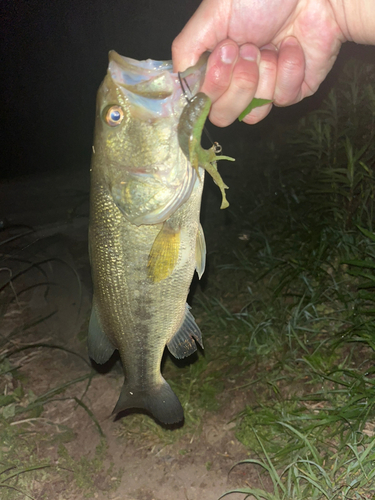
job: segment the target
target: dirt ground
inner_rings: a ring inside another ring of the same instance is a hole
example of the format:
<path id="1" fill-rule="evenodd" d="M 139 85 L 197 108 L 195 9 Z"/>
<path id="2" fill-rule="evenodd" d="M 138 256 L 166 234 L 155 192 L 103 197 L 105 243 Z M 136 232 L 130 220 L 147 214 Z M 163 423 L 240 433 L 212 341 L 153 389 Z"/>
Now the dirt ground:
<path id="1" fill-rule="evenodd" d="M 124 428 L 121 418 L 116 420 L 110 415 L 124 380 L 117 366 L 94 376 L 89 383 L 90 366 L 85 344 L 91 298 L 91 285 L 87 246 L 88 204 L 89 180 L 87 172 L 63 174 L 52 174 L 0 183 L 0 217 L 3 228 L 0 234 L 0 255 L 2 262 L 0 271 L 0 304 L 7 304 L 0 316 L 2 337 L 11 336 L 6 348 L 16 350 L 31 344 L 40 345 L 13 353 L 9 358 L 21 377 L 16 379 L 8 375 L 0 383 L 4 395 L 21 382 L 26 395 L 25 404 L 55 388 L 73 381 L 63 392 L 55 393 L 43 406 L 43 412 L 35 417 L 21 414 L 13 418 L 12 429 L 23 430 L 18 441 L 20 458 L 26 452 L 37 461 L 48 460 L 53 467 L 45 470 L 45 475 L 38 473 L 27 487 L 35 499 L 78 500 L 85 498 L 104 500 L 214 500 L 230 489 L 251 484 L 249 469 L 239 465 L 229 474 L 234 463 L 247 458 L 247 450 L 235 439 L 233 418 L 243 406 L 243 396 L 221 396 L 220 411 L 205 413 L 200 428 L 184 433 L 167 443 L 148 430 L 147 415 L 131 415 L 125 418 L 134 419 L 134 429 L 146 428 L 141 437 Z M 225 243 L 231 230 L 231 215 L 219 210 L 220 194 L 209 188 L 204 200 L 203 221 L 209 254 Z M 228 498 L 235 500 L 244 498 L 244 494 L 231 494 Z M 13 288 L 4 286 L 11 273 Z M 85 470 L 89 471 L 89 486 L 85 485 Z M 20 238 L 10 239 L 21 233 L 29 233 Z M 102 440 L 97 423 L 106 436 Z M 13 498 L 22 498 L 17 492 Z"/>

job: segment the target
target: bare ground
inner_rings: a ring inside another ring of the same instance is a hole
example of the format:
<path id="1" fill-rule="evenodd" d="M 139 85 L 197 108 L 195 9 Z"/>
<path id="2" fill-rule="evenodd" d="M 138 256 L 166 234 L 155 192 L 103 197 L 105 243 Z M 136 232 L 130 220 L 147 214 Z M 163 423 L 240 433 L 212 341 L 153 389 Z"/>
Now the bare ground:
<path id="1" fill-rule="evenodd" d="M 130 415 L 115 421 L 111 414 L 124 380 L 117 365 L 101 373 L 92 371 L 85 345 L 91 297 L 91 286 L 87 247 L 88 201 L 88 176 L 85 172 L 20 179 L 0 185 L 1 218 L 4 228 L 0 233 L 0 275 L 1 335 L 8 338 L 3 353 L 13 352 L 8 358 L 17 370 L 4 375 L 1 380 L 2 394 L 11 394 L 18 386 L 23 390 L 14 406 L 16 413 L 1 422 L 7 421 L 12 438 L 4 441 L 1 453 L 1 463 L 19 468 L 33 464 L 46 464 L 47 468 L 34 472 L 27 472 L 6 483 L 28 492 L 36 499 L 80 500 L 84 498 L 122 500 L 215 500 L 227 490 L 258 482 L 258 473 L 240 465 L 229 474 L 232 466 L 247 456 L 247 450 L 235 439 L 233 419 L 243 407 L 246 393 L 220 394 L 220 409 L 215 412 L 205 412 L 196 426 L 158 433 L 156 424 L 146 415 Z M 230 239 L 230 215 L 218 211 L 219 199 L 215 191 L 208 192 L 204 216 L 208 249 L 216 249 Z M 8 498 L 27 498 L 16 491 L 3 488 Z M 19 410 L 36 400 L 35 411 L 20 414 Z M 244 498 L 242 494 L 231 494 L 230 499 Z M 12 287 L 6 284 L 12 275 Z M 10 238 L 30 232 L 21 238 Z M 66 390 L 53 391 L 62 387 Z M 35 399 L 47 394 L 46 398 Z"/>

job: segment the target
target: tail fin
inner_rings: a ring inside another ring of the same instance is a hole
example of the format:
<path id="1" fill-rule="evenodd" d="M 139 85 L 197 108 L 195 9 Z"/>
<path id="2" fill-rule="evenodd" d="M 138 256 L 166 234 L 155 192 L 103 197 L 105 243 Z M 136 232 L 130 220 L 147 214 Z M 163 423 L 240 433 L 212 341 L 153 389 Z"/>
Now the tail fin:
<path id="1" fill-rule="evenodd" d="M 159 422 L 166 424 L 174 424 L 182 421 L 184 417 L 183 409 L 177 397 L 168 384 L 164 379 L 161 384 L 145 390 L 140 390 L 131 386 L 125 381 L 118 401 L 113 411 L 113 414 L 132 408 L 144 409 L 151 413 Z"/>

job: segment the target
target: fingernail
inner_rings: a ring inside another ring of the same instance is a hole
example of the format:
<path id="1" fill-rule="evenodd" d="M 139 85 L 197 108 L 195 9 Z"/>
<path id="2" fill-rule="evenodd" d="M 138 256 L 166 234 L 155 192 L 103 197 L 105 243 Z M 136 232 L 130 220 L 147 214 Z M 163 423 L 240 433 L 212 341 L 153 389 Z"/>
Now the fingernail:
<path id="1" fill-rule="evenodd" d="M 246 44 L 240 47 L 240 56 L 244 59 L 250 61 L 254 61 L 258 60 L 259 56 L 259 51 L 255 46 Z"/>
<path id="2" fill-rule="evenodd" d="M 261 47 L 260 49 L 261 51 L 264 50 L 270 50 L 277 51 L 277 48 L 271 43 Z"/>
<path id="3" fill-rule="evenodd" d="M 220 58 L 223 63 L 228 64 L 232 64 L 236 58 L 237 56 L 237 51 L 236 47 L 230 44 L 221 47 L 220 52 Z"/>

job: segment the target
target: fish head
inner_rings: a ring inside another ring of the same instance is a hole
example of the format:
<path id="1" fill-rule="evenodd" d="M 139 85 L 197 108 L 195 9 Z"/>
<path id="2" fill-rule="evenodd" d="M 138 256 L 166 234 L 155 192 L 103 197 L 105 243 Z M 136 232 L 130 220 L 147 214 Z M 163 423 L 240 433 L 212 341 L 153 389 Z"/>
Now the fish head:
<path id="1" fill-rule="evenodd" d="M 178 124 L 182 111 L 186 104 L 186 97 L 178 74 L 173 73 L 172 62 L 151 60 L 139 61 L 118 55 L 114 50 L 109 55 L 109 64 L 107 73 L 98 91 L 97 101 L 92 170 L 96 172 L 119 208 L 130 222 L 137 225 L 146 224 L 155 224 L 163 222 L 188 199 L 197 180 L 197 175 L 179 146 L 177 132 Z M 206 62 L 206 58 L 199 61 L 197 65 L 182 74 L 183 81 L 189 94 L 194 95 L 198 92 L 204 77 Z"/>

